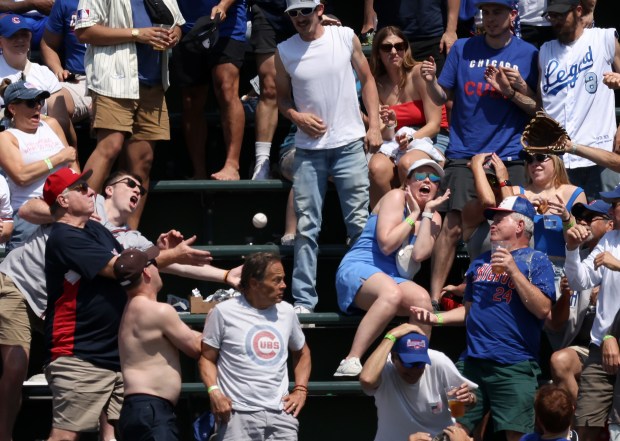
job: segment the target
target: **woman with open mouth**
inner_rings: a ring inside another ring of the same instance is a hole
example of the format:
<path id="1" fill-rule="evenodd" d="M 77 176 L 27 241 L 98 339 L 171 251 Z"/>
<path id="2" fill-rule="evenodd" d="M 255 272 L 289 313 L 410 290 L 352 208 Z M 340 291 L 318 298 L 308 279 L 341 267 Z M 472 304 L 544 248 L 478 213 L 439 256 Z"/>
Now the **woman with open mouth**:
<path id="1" fill-rule="evenodd" d="M 8 251 L 18 246 L 30 236 L 37 226 L 22 220 L 17 213 L 22 204 L 31 198 L 42 196 L 43 185 L 47 176 L 61 166 L 68 166 L 79 172 L 76 150 L 68 145 L 62 129 L 55 119 L 41 114 L 41 109 L 46 98 L 50 96 L 49 92 L 38 89 L 31 84 L 23 81 L 8 84 L 6 79 L 0 86 L 0 91 L 5 103 L 4 115 L 7 120 L 8 128 L 0 133 L 0 166 L 6 173 L 10 191 L 11 205 L 15 214 L 13 234 L 7 246 Z"/>
<path id="2" fill-rule="evenodd" d="M 375 206 L 359 239 L 344 257 L 336 273 L 336 285 L 339 307 L 344 313 L 367 311 L 356 332 L 349 354 L 340 364 L 334 376 L 358 376 L 362 368 L 360 359 L 372 343 L 395 316 L 409 316 L 412 304 L 432 311 L 430 296 L 425 289 L 411 280 L 419 268 L 420 262 L 430 257 L 437 236 L 441 228 L 441 217 L 435 209 L 449 197 L 449 191 L 435 200 L 440 180 L 445 175 L 440 165 L 429 159 L 420 159 L 412 164 L 407 173 L 403 187 L 389 191 Z M 414 265 L 411 278 L 405 278 L 400 275 L 396 262 L 397 254 L 404 243 L 413 245 L 410 264 Z"/>

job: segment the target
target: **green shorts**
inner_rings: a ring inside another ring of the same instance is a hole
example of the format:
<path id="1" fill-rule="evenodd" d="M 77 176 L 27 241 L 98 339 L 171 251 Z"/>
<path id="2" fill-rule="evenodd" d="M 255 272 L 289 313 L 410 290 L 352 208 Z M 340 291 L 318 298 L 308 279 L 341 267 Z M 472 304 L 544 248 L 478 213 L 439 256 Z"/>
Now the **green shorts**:
<path id="1" fill-rule="evenodd" d="M 534 431 L 534 411 L 533 407 L 535 394 L 538 387 L 538 380 L 541 374 L 541 370 L 535 361 L 526 361 L 511 365 L 502 364 L 487 360 L 467 358 L 464 364 L 463 375 L 468 379 L 478 384 L 479 388 L 474 391 L 477 396 L 477 404 L 462 417 L 456 420 L 472 432 L 490 409 L 494 432 L 509 430 L 522 433 L 529 433 Z"/>

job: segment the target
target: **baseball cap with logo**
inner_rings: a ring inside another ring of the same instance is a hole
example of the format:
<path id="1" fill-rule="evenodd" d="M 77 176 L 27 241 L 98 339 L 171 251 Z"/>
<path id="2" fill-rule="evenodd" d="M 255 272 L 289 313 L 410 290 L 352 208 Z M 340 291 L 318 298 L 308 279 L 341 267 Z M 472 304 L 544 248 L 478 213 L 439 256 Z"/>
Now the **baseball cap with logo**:
<path id="1" fill-rule="evenodd" d="M 24 29 L 28 30 L 32 32 L 32 30 L 26 22 L 22 16 L 10 13 L 5 14 L 0 14 L 0 36 L 6 38 L 10 38 L 18 31 Z"/>
<path id="2" fill-rule="evenodd" d="M 544 12 L 543 16 L 549 13 L 558 13 L 563 14 L 578 6 L 580 4 L 580 0 L 548 0 L 547 7 Z"/>
<path id="3" fill-rule="evenodd" d="M 609 211 L 612 205 L 602 200 L 595 200 L 587 204 L 577 203 L 572 207 L 571 212 L 576 218 L 585 219 L 590 219 L 595 216 L 599 215 L 609 220 Z"/>
<path id="4" fill-rule="evenodd" d="M 536 214 L 536 210 L 529 200 L 520 196 L 510 196 L 503 200 L 498 207 L 488 208 L 484 211 L 484 214 L 487 219 L 492 220 L 495 214 L 500 213 L 519 213 L 533 220 Z"/>
<path id="5" fill-rule="evenodd" d="M 429 341 L 427 337 L 419 333 L 411 332 L 399 338 L 394 345 L 393 352 L 397 353 L 404 367 L 412 367 L 413 364 L 422 362 L 431 365 L 431 361 L 428 353 Z"/>
<path id="6" fill-rule="evenodd" d="M 26 81 L 20 80 L 8 85 L 4 93 L 4 102 L 6 106 L 18 99 L 22 100 L 26 100 L 43 98 L 45 99 L 51 96 L 48 91 L 38 89 L 36 86 Z"/>
<path id="7" fill-rule="evenodd" d="M 116 260 L 113 266 L 113 270 L 116 278 L 120 285 L 126 288 L 130 288 L 136 282 L 140 279 L 143 270 L 158 256 L 160 251 L 157 246 L 152 246 L 143 251 L 136 248 L 129 248 L 123 251 Z"/>
<path id="8" fill-rule="evenodd" d="M 81 174 L 67 167 L 58 170 L 48 176 L 44 184 L 43 191 L 43 199 L 50 207 L 55 203 L 58 196 L 67 188 L 80 181 L 87 181 L 92 174 L 92 170 L 88 170 Z"/>
<path id="9" fill-rule="evenodd" d="M 315 8 L 320 4 L 320 0 L 288 0 L 286 1 L 287 7 L 284 12 L 288 12 L 289 10 L 307 8 Z"/>
<path id="10" fill-rule="evenodd" d="M 221 15 L 218 13 L 213 19 L 208 15 L 198 18 L 191 30 L 184 36 L 181 42 L 187 51 L 198 54 L 202 54 L 210 52 L 217 42 L 219 38 L 218 26 L 221 20 Z"/>

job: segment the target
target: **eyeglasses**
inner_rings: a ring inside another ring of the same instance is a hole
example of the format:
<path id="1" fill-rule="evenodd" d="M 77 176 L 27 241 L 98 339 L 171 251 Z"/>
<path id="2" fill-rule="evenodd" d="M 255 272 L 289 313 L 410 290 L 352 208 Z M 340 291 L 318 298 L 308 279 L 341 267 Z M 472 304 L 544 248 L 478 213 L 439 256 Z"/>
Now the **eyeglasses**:
<path id="1" fill-rule="evenodd" d="M 492 175 L 486 175 L 487 180 L 490 186 L 494 188 L 499 188 L 499 181 L 496 176 Z"/>
<path id="2" fill-rule="evenodd" d="M 525 156 L 525 160 L 527 164 L 531 164 L 535 162 L 543 163 L 549 159 L 550 159 L 550 155 L 546 154 L 542 154 L 538 153 L 539 154 L 526 154 Z"/>
<path id="3" fill-rule="evenodd" d="M 69 191 L 77 191 L 81 193 L 82 194 L 87 194 L 89 190 L 89 185 L 85 182 L 81 182 L 69 187 L 68 188 Z"/>
<path id="4" fill-rule="evenodd" d="M 115 185 L 119 183 L 122 183 L 126 185 L 131 189 L 138 187 L 141 196 L 144 196 L 147 192 L 146 188 L 141 185 L 132 179 L 128 177 L 121 179 L 113 183 L 109 184 L 111 186 Z"/>
<path id="5" fill-rule="evenodd" d="M 157 268 L 158 268 L 158 266 L 157 262 L 155 258 L 148 260 L 145 267 L 152 265 Z"/>
<path id="6" fill-rule="evenodd" d="M 41 98 L 42 99 L 37 99 L 21 100 L 13 102 L 16 104 L 20 104 L 22 103 L 24 104 L 29 108 L 33 109 L 37 106 L 38 106 L 42 107 L 45 103 L 45 99 Z"/>
<path id="7" fill-rule="evenodd" d="M 302 8 L 298 9 L 294 9 L 287 11 L 287 13 L 290 17 L 294 18 L 300 15 L 303 16 L 308 16 L 312 14 L 315 10 L 317 8 Z"/>
<path id="8" fill-rule="evenodd" d="M 396 43 L 381 43 L 379 47 L 381 51 L 387 53 L 391 53 L 393 48 L 394 49 L 398 52 L 400 52 L 405 51 L 407 47 L 407 43 L 405 42 L 400 42 Z"/>
<path id="9" fill-rule="evenodd" d="M 436 183 L 440 181 L 441 179 L 442 178 L 438 175 L 433 173 L 427 172 L 417 172 L 413 173 L 413 178 L 417 181 L 424 181 L 428 176 L 428 178 L 431 182 Z"/>

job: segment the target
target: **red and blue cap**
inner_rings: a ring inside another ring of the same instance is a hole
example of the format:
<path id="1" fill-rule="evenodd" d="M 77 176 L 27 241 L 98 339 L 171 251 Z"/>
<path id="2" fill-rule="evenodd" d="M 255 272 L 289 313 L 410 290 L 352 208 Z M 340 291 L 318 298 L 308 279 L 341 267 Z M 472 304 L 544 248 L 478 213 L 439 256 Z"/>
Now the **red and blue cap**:
<path id="1" fill-rule="evenodd" d="M 498 207 L 490 208 L 485 209 L 484 214 L 487 219 L 492 220 L 496 213 L 519 213 L 533 220 L 537 212 L 530 201 L 523 197 L 519 196 L 510 196 L 503 200 Z"/>
<path id="2" fill-rule="evenodd" d="M 429 341 L 427 337 L 419 333 L 411 332 L 399 338 L 396 342 L 392 350 L 393 352 L 397 353 L 404 367 L 408 368 L 413 366 L 416 363 L 425 363 L 431 366 L 431 361 L 429 355 L 428 355 Z"/>

